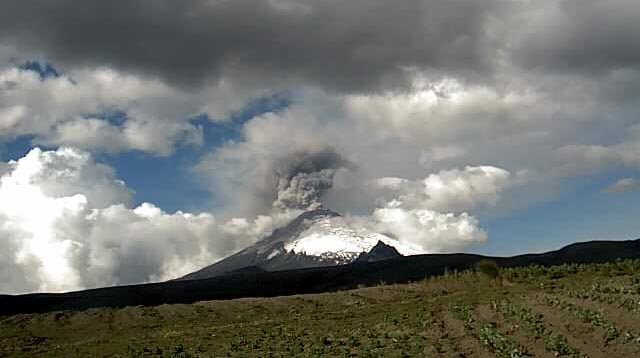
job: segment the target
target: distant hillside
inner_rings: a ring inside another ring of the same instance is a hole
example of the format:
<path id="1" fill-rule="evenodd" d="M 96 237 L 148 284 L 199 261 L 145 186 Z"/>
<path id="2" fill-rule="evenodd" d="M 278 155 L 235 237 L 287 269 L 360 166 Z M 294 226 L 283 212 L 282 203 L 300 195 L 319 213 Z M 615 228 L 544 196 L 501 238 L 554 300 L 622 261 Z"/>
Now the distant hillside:
<path id="1" fill-rule="evenodd" d="M 486 258 L 494 260 L 502 267 L 512 267 L 534 265 L 550 266 L 566 263 L 598 263 L 630 258 L 640 259 L 640 240 L 624 241 L 596 241 L 573 244 L 556 251 L 539 254 L 531 254 L 502 258 L 468 254 L 439 254 L 410 256 L 371 262 L 358 262 L 346 265 L 271 272 L 265 272 L 256 268 L 239 271 L 223 276 L 199 280 L 171 281 L 159 283 L 112 287 L 57 294 L 32 294 L 11 296 L 7 295 L 0 296 L 0 315 L 83 309 L 94 307 L 121 307 L 138 305 L 151 306 L 169 303 L 190 303 L 207 300 L 221 300 L 245 297 L 268 297 L 308 293 L 328 292 L 353 288 L 363 285 L 373 285 L 381 282 L 392 283 L 402 283 L 420 280 L 430 276 L 440 275 L 447 271 L 470 269 L 478 260 Z"/>

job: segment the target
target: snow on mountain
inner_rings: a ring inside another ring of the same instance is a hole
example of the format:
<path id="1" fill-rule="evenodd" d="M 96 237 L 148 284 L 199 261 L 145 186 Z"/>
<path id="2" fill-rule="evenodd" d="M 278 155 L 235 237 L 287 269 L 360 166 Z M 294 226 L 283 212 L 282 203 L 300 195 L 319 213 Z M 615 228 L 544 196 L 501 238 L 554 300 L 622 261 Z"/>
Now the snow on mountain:
<path id="1" fill-rule="evenodd" d="M 345 264 L 353 262 L 363 253 L 368 253 L 380 242 L 393 247 L 400 253 L 404 255 L 418 254 L 418 251 L 383 234 L 374 232 L 362 227 L 355 227 L 337 213 L 324 209 L 318 209 L 303 213 L 286 226 L 276 229 L 272 234 L 253 245 L 222 260 L 182 278 L 183 279 L 199 279 L 217 276 L 235 272 L 251 266 L 270 271 Z"/>
<path id="2" fill-rule="evenodd" d="M 402 245 L 397 241 L 385 235 L 379 233 L 371 232 L 364 228 L 358 228 L 347 226 L 342 217 L 328 216 L 314 218 L 307 230 L 284 245 L 284 249 L 289 252 L 314 256 L 338 263 L 348 263 L 354 261 L 362 252 L 368 252 L 380 241 L 394 247 L 405 256 L 418 253 L 409 247 Z"/>

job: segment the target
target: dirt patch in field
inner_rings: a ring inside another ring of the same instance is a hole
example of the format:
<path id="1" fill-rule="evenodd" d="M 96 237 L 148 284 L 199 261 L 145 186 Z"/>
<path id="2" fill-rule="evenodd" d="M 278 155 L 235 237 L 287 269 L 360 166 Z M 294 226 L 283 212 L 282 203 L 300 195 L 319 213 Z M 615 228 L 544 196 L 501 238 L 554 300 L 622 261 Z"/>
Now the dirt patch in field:
<path id="1" fill-rule="evenodd" d="M 592 358 L 629 357 L 635 357 L 635 349 L 627 345 L 623 345 L 616 342 L 606 345 L 604 337 L 605 333 L 602 328 L 592 326 L 569 313 L 547 305 L 536 300 L 532 300 L 528 302 L 528 306 L 535 312 L 543 315 L 545 324 L 552 330 L 562 335 L 567 338 L 569 344 Z"/>
<path id="2" fill-rule="evenodd" d="M 457 318 L 453 317 L 451 313 L 444 311 L 446 312 L 439 312 L 437 316 L 442 323 L 440 329 L 442 339 L 440 340 L 446 343 L 450 349 L 450 352 L 447 352 L 446 357 L 479 357 L 484 358 L 495 357 L 494 354 L 481 345 L 477 338 L 472 336 L 471 332 L 465 329 L 464 323 Z"/>
<path id="3" fill-rule="evenodd" d="M 577 305 L 600 313 L 606 321 L 614 325 L 619 332 L 621 336 L 615 340 L 612 344 L 619 345 L 623 345 L 631 353 L 633 357 L 640 357 L 640 332 L 638 329 L 638 316 L 637 316 L 615 306 L 607 304 L 580 299 L 574 299 L 568 298 L 567 301 Z"/>
<path id="4" fill-rule="evenodd" d="M 554 357 L 551 353 L 547 352 L 541 339 L 536 339 L 532 333 L 526 328 L 522 322 L 517 322 L 507 318 L 498 313 L 492 304 L 482 304 L 475 309 L 479 319 L 490 323 L 494 323 L 499 331 L 503 334 L 510 337 L 534 357 Z"/>

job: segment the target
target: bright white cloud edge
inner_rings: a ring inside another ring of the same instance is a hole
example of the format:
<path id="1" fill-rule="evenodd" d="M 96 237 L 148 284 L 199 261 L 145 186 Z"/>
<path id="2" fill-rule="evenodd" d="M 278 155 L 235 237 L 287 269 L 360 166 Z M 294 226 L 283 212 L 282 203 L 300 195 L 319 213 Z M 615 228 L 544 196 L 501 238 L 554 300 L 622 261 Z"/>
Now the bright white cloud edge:
<path id="1" fill-rule="evenodd" d="M 299 211 L 271 211 L 252 218 L 236 218 L 222 222 L 209 213 L 194 214 L 181 212 L 167 213 L 150 203 L 144 203 L 137 207 L 131 208 L 132 192 L 122 181 L 117 179 L 112 168 L 94 161 L 89 152 L 66 147 L 53 151 L 32 150 L 19 160 L 5 163 L 0 182 L 0 231 L 2 246 L 0 291 L 6 293 L 39 292 L 56 292 L 120 284 L 146 282 L 175 278 L 208 264 L 250 244 L 293 218 Z M 343 220 L 353 227 L 389 234 L 404 247 L 410 247 L 413 253 L 419 253 L 462 249 L 468 245 L 486 240 L 486 233 L 479 228 L 477 220 L 467 213 L 439 212 L 428 208 L 433 205 L 444 209 L 443 198 L 452 193 L 437 196 L 435 189 L 426 185 L 422 189 L 437 199 L 437 206 L 425 198 L 421 203 L 417 198 L 409 204 L 402 203 L 397 197 L 368 216 L 346 216 Z M 442 181 L 470 181 L 465 185 L 458 186 L 459 190 L 474 198 L 461 207 L 459 202 L 453 202 L 451 208 L 459 211 L 472 208 L 476 201 L 492 201 L 499 188 L 492 186 L 508 173 L 493 167 L 470 168 L 430 175 L 425 181 L 434 180 L 439 174 Z M 475 180 L 489 184 L 487 189 L 471 183 Z M 476 188 L 474 193 L 467 193 L 470 187 Z"/>

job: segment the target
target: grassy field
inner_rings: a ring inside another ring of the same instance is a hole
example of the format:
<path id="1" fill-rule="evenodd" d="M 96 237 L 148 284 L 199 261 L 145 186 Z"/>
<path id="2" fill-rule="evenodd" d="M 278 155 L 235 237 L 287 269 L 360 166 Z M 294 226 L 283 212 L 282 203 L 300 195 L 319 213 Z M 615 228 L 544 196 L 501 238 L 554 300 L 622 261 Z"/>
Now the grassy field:
<path id="1" fill-rule="evenodd" d="M 202 302 L 190 305 L 93 309 L 77 312 L 58 312 L 0 317 L 0 357 L 367 357 L 640 357 L 640 261 L 619 261 L 611 264 L 589 265 L 566 265 L 549 268 L 535 267 L 501 270 L 495 279 L 481 273 L 469 272 L 457 273 L 404 285 L 382 285 L 343 292 L 273 298 Z"/>

